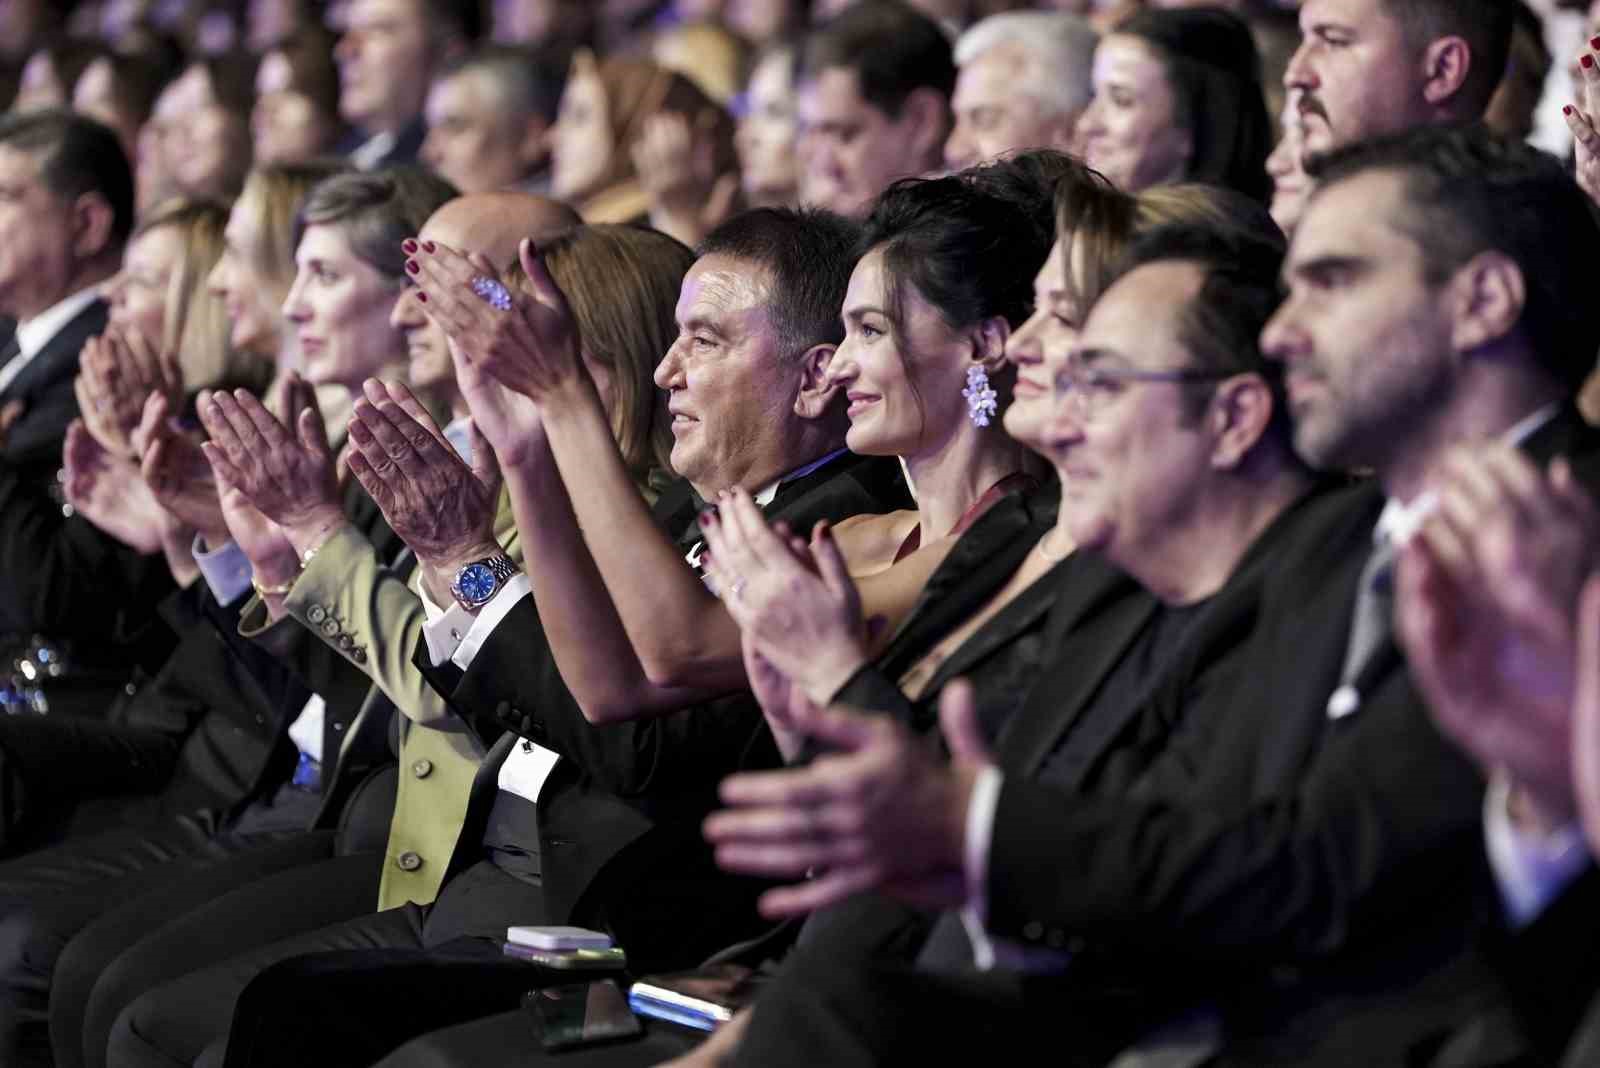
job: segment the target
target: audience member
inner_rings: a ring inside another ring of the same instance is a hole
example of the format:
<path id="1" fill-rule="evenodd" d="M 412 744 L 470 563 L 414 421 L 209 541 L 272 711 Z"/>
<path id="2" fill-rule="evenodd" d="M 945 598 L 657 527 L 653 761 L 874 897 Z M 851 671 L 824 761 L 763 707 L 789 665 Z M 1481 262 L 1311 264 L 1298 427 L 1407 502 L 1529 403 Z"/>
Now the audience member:
<path id="1" fill-rule="evenodd" d="M 899 0 L 870 0 L 851 7 L 814 30 L 802 41 L 796 80 L 802 203 L 849 215 L 864 216 L 879 193 L 896 179 L 937 170 L 951 125 L 949 98 L 957 78 L 949 42 L 937 24 Z"/>
<path id="2" fill-rule="evenodd" d="M 1554 65 L 1553 56 L 1546 42 L 1542 18 L 1523 0 L 1507 0 L 1513 18 L 1508 60 L 1504 73 L 1484 112 L 1483 119 L 1490 128 L 1509 137 L 1527 140 L 1535 133 L 1536 116 L 1544 90 Z"/>
<path id="3" fill-rule="evenodd" d="M 943 150 L 945 165 L 954 171 L 1015 151 L 1031 148 L 1051 148 L 1067 151 L 1074 147 L 1076 123 L 1092 97 L 1093 58 L 1097 37 L 1090 25 L 1073 15 L 1036 12 L 1007 12 L 977 22 L 958 39 L 953 50 L 958 73 L 951 102 L 954 124 Z"/>
<path id="4" fill-rule="evenodd" d="M 257 71 L 255 104 L 250 117 L 254 162 L 258 166 L 280 163 L 295 163 L 330 154 L 345 134 L 339 110 L 339 74 L 332 57 L 332 39 L 316 29 L 308 29 L 279 42 L 263 53 Z"/>
<path id="5" fill-rule="evenodd" d="M 249 170 L 251 159 L 250 117 L 253 104 L 255 70 L 252 64 L 235 55 L 193 63 L 181 77 L 198 84 L 196 103 L 172 120 L 164 141 L 165 165 L 176 188 L 186 196 L 230 200 L 238 193 Z"/>
<path id="6" fill-rule="evenodd" d="M 39 49 L 30 56 L 22 69 L 19 84 L 10 108 L 16 112 L 71 107 L 74 87 L 82 72 L 95 55 L 95 48 L 86 41 L 70 40 Z"/>
<path id="7" fill-rule="evenodd" d="M 1304 169 L 1305 142 L 1303 122 L 1297 114 L 1285 114 L 1282 126 L 1282 133 L 1277 145 L 1266 161 L 1266 171 L 1272 183 L 1270 209 L 1272 216 L 1284 233 L 1292 236 L 1311 189 L 1311 181 Z"/>
<path id="8" fill-rule="evenodd" d="M 433 74 L 471 47 L 479 29 L 476 5 L 440 0 L 350 0 L 341 36 L 335 52 L 340 74 L 340 114 L 359 134 L 347 144 L 347 156 L 359 169 L 372 169 L 385 164 L 409 162 L 415 158 L 424 139 L 424 105 Z"/>
<path id="9" fill-rule="evenodd" d="M 1221 185 L 1265 201 L 1270 191 L 1263 164 L 1270 150 L 1270 124 L 1261 87 L 1259 58 L 1246 24 L 1237 16 L 1216 9 L 1143 10 L 1122 21 L 1095 48 L 1094 99 L 1078 123 L 1079 145 L 1087 162 L 1131 193 L 1167 182 L 1200 181 Z"/>
<path id="10" fill-rule="evenodd" d="M 549 51 L 534 53 L 501 46 L 487 46 L 441 74 L 429 91 L 426 109 L 428 130 L 420 157 L 465 194 L 514 189 L 540 193 L 547 190 L 550 130 L 556 120 L 563 70 Z"/>
<path id="11" fill-rule="evenodd" d="M 1301 44 L 1284 75 L 1290 105 L 1304 121 L 1306 150 L 1315 153 L 1380 134 L 1432 122 L 1480 119 L 1506 68 L 1513 23 L 1510 5 L 1500 0 L 1305 0 L 1300 9 Z"/>
<path id="12" fill-rule="evenodd" d="M 73 87 L 70 103 L 74 111 L 100 122 L 115 131 L 129 160 L 136 159 L 139 130 L 150 115 L 164 75 L 151 61 L 106 50 L 93 58 L 83 69 Z"/>
<path id="13" fill-rule="evenodd" d="M 799 176 L 795 141 L 797 134 L 796 112 L 793 98 L 796 54 L 794 45 L 778 43 L 760 55 L 754 66 L 744 96 L 744 112 L 740 117 L 735 137 L 742 197 L 748 207 L 791 207 L 798 204 Z"/>
<path id="14" fill-rule="evenodd" d="M 751 67 L 751 45 L 718 22 L 690 21 L 668 28 L 657 34 L 650 44 L 649 57 L 664 69 L 677 72 L 688 78 L 721 108 L 729 108 L 736 94 L 743 88 Z"/>

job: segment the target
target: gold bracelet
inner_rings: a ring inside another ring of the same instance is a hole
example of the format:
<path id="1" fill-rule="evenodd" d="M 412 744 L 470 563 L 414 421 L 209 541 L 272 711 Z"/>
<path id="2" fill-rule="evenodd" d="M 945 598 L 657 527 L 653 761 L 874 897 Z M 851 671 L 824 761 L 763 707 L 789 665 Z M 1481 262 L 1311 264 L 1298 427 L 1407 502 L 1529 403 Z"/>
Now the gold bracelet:
<path id="1" fill-rule="evenodd" d="M 288 594 L 298 579 L 298 574 L 286 582 L 272 586 L 263 586 L 252 577 L 252 586 L 258 596 L 263 598 L 272 597 L 282 597 Z"/>

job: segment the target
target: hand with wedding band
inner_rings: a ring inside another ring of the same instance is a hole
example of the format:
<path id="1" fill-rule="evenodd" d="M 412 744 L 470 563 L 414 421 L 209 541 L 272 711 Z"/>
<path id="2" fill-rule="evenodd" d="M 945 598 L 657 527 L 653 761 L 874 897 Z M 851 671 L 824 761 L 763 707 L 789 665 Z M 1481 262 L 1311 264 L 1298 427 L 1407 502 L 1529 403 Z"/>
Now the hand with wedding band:
<path id="1" fill-rule="evenodd" d="M 354 449 L 349 457 L 350 470 L 379 506 L 392 529 L 416 554 L 420 563 L 445 585 L 465 565 L 500 551 L 493 534 L 501 481 L 493 450 L 474 426 L 471 465 L 460 458 L 422 406 L 403 384 L 367 380 L 363 399 L 357 401 L 349 428 Z"/>
<path id="2" fill-rule="evenodd" d="M 219 478 L 242 493 L 255 509 L 280 526 L 300 556 L 317 547 L 334 529 L 345 523 L 334 458 L 313 389 L 295 373 L 285 378 L 280 408 L 295 424 L 294 434 L 248 390 L 214 392 L 198 407 L 201 419 L 211 438 L 202 448 Z"/>
<path id="3" fill-rule="evenodd" d="M 796 538 L 792 544 L 769 526 L 747 491 L 737 489 L 719 495 L 718 506 L 701 515 L 701 527 L 710 553 L 706 571 L 723 595 L 723 604 L 742 631 L 750 635 L 761 655 L 792 681 L 810 701 L 824 705 L 868 658 L 859 594 L 827 524 L 819 523 L 808 544 Z"/>
<path id="4" fill-rule="evenodd" d="M 587 378 L 580 355 L 577 329 L 565 297 L 549 275 L 531 240 L 524 239 L 519 246 L 520 263 L 528 279 L 528 292 L 509 288 L 491 263 L 479 253 L 463 254 L 437 242 L 406 241 L 407 267 L 432 318 L 471 361 L 512 390 L 541 402 L 554 391 Z"/>

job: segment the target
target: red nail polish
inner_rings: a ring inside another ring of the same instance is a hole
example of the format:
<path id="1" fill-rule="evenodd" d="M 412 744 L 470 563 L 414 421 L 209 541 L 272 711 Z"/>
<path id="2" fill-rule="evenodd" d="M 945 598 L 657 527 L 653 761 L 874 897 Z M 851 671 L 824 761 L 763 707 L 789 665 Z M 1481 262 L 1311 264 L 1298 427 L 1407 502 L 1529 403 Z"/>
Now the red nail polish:
<path id="1" fill-rule="evenodd" d="M 418 247 L 417 243 L 413 239 L 408 239 L 402 242 L 402 248 L 408 255 L 416 252 Z"/>
<path id="2" fill-rule="evenodd" d="M 1565 105 L 1567 106 L 1563 106 L 1563 114 L 1567 116 L 1571 115 L 1573 110 L 1570 105 Z"/>
<path id="3" fill-rule="evenodd" d="M 408 260 L 406 263 L 405 268 L 408 272 L 414 275 L 419 272 L 419 265 L 413 260 Z"/>
<path id="4" fill-rule="evenodd" d="M 1594 58 L 1592 54 L 1586 54 L 1581 57 L 1580 62 L 1585 69 L 1592 68 L 1594 64 Z"/>
<path id="5" fill-rule="evenodd" d="M 428 298 L 426 293 L 419 290 L 417 293 L 417 298 L 419 302 L 424 304 L 428 302 Z"/>
<path id="6" fill-rule="evenodd" d="M 436 246 L 434 242 L 430 241 L 426 241 L 422 243 L 423 249 L 430 254 L 436 252 Z"/>
<path id="7" fill-rule="evenodd" d="M 1600 50 L 1600 35 L 1589 39 L 1589 44 L 1592 49 Z"/>

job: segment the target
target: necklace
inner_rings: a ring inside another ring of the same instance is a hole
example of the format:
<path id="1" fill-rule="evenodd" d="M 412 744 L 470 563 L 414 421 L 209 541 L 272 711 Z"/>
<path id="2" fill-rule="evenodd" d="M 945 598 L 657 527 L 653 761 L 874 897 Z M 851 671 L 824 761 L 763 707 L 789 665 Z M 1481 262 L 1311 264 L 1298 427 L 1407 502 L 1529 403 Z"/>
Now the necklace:
<path id="1" fill-rule="evenodd" d="M 1056 528 L 1052 527 L 1039 541 L 1036 547 L 1040 555 L 1052 563 L 1059 563 L 1071 555 L 1074 550 L 1070 548 L 1058 556 L 1051 553 L 1047 544 L 1052 535 L 1056 534 Z"/>

